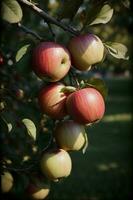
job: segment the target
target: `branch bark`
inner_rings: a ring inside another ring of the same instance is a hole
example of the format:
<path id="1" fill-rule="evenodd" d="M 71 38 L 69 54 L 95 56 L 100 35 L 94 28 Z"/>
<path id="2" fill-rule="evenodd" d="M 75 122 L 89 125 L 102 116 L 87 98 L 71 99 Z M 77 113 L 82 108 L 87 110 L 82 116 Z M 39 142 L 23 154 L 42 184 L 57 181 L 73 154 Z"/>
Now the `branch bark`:
<path id="1" fill-rule="evenodd" d="M 54 18 L 49 15 L 44 11 L 40 8 L 38 7 L 34 4 L 27 0 L 17 0 L 20 2 L 31 9 L 32 10 L 42 18 L 48 22 L 52 24 L 54 24 L 58 26 L 64 30 L 65 31 L 69 32 L 74 35 L 78 35 L 79 33 L 79 31 L 75 31 L 75 30 L 69 27 L 58 21 Z"/>
<path id="2" fill-rule="evenodd" d="M 20 29 L 29 34 L 34 36 L 35 37 L 39 40 L 42 41 L 44 39 L 40 36 L 35 32 L 34 32 L 26 27 L 20 23 L 17 24 L 17 25 Z"/>

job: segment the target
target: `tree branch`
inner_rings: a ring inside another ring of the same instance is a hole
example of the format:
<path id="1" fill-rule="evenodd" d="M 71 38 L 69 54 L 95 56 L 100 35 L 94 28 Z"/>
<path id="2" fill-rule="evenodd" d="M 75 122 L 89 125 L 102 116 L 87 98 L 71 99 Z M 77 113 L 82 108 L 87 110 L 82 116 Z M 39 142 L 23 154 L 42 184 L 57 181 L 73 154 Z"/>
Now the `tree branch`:
<path id="1" fill-rule="evenodd" d="M 50 32 L 55 42 L 56 40 L 55 36 L 56 38 L 56 36 L 52 29 L 51 24 L 48 22 L 46 22 L 48 26 Z"/>
<path id="2" fill-rule="evenodd" d="M 42 41 L 44 39 L 40 36 L 35 32 L 34 32 L 26 27 L 20 23 L 18 23 L 17 26 L 25 32 L 31 35 L 32 35 L 37 38 L 37 39 Z"/>
<path id="3" fill-rule="evenodd" d="M 58 21 L 54 18 L 49 15 L 41 9 L 34 4 L 27 0 L 17 0 L 22 3 L 28 7 L 36 13 L 41 17 L 48 22 L 52 24 L 54 24 L 58 26 L 64 30 L 69 32 L 74 35 L 78 35 L 79 33 L 79 31 L 75 31 L 75 30 L 69 27 Z"/>

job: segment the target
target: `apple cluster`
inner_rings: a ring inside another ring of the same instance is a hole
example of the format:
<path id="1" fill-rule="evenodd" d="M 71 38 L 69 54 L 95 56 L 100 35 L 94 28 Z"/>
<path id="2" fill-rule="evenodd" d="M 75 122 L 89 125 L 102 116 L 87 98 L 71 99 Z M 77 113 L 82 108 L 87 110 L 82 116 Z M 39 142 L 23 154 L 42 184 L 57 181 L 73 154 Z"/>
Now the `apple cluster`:
<path id="1" fill-rule="evenodd" d="M 77 88 L 72 85 L 64 85 L 61 80 L 68 74 L 70 69 L 72 66 L 81 71 L 90 70 L 93 65 L 101 61 L 104 56 L 104 46 L 101 40 L 96 35 L 90 34 L 86 34 L 82 35 L 76 36 L 69 41 L 68 48 L 54 42 L 42 42 L 34 49 L 32 62 L 33 70 L 38 77 L 48 82 L 47 86 L 42 87 L 39 93 L 38 102 L 42 112 L 50 117 L 54 120 L 58 120 L 53 131 L 53 136 L 57 147 L 43 152 L 40 163 L 40 169 L 42 173 L 47 180 L 57 181 L 70 175 L 72 167 L 72 161 L 68 151 L 77 151 L 83 149 L 86 144 L 86 137 L 85 126 L 96 122 L 102 119 L 105 111 L 105 104 L 104 99 L 100 92 L 96 88 L 87 86 L 83 88 Z M 50 185 L 44 183 L 45 180 L 38 176 L 30 182 L 27 188 L 27 192 L 32 199 L 44 199 L 49 193 L 50 189 Z M 9 172 L 5 172 L 2 176 L 2 188 L 3 192 L 7 192 L 13 187 L 13 176 Z"/>
<path id="2" fill-rule="evenodd" d="M 43 174 L 50 180 L 57 181 L 61 178 L 69 176 L 71 172 L 72 167 L 72 163 L 71 158 L 68 152 L 74 150 L 76 151 L 82 149 L 84 146 L 86 141 L 85 136 L 85 125 L 93 123 L 102 119 L 105 111 L 105 104 L 104 99 L 100 92 L 96 89 L 94 87 L 76 88 L 72 86 L 68 86 L 64 85 L 61 81 L 68 73 L 71 67 L 72 66 L 81 71 L 90 70 L 93 65 L 103 60 L 104 54 L 104 46 L 102 42 L 96 35 L 92 34 L 83 34 L 85 35 L 74 36 L 70 41 L 67 48 L 61 45 L 54 42 L 42 42 L 34 49 L 32 62 L 33 70 L 38 77 L 44 80 L 47 80 L 49 84 L 41 89 L 39 93 L 38 100 L 42 113 L 43 113 L 49 116 L 53 119 L 58 121 L 53 132 L 53 136 L 56 142 L 57 148 L 49 150 L 43 153 L 40 164 L 40 168 Z M 68 119 L 63 119 L 67 116 L 69 116 Z M 67 88 L 71 88 L 71 90 L 67 90 Z"/>
<path id="3" fill-rule="evenodd" d="M 105 111 L 105 106 L 104 99 L 100 92 L 96 88 L 87 86 L 83 88 L 77 88 L 72 85 L 64 85 L 61 80 L 68 74 L 70 69 L 72 66 L 81 71 L 90 70 L 93 65 L 101 61 L 104 55 L 104 46 L 101 40 L 96 35 L 90 34 L 86 34 L 82 35 L 76 36 L 69 41 L 68 48 L 54 42 L 41 42 L 33 51 L 32 62 L 33 70 L 37 76 L 43 80 L 47 81 L 48 84 L 42 87 L 38 96 L 38 101 L 41 111 L 52 119 L 57 120 L 53 131 L 53 135 L 56 146 L 56 148 L 50 148 L 41 154 L 40 169 L 44 177 L 40 177 L 40 175 L 36 175 L 35 178 L 30 181 L 27 188 L 27 192 L 32 199 L 44 199 L 49 194 L 50 188 L 49 181 L 46 185 L 47 180 L 57 181 L 70 175 L 72 167 L 72 161 L 68 151 L 77 151 L 82 149 L 86 146 L 87 138 L 85 130 L 85 126 L 96 122 L 102 119 Z M 6 172 L 1 176 L 2 191 L 6 192 L 10 191 L 13 185 L 13 177 L 10 172 Z M 44 179 L 46 176 L 46 182 Z"/>
<path id="4" fill-rule="evenodd" d="M 69 151 L 77 151 L 82 149 L 86 146 L 87 138 L 85 130 L 85 126 L 96 122 L 102 119 L 105 111 L 105 104 L 104 99 L 100 92 L 96 88 L 87 86 L 81 88 L 77 88 L 72 85 L 64 85 L 61 80 L 68 74 L 70 69 L 72 66 L 81 71 L 90 70 L 93 65 L 101 61 L 104 56 L 104 46 L 101 40 L 95 34 L 85 34 L 83 35 L 75 36 L 70 41 L 67 48 L 54 42 L 42 42 L 34 49 L 32 62 L 33 70 L 38 77 L 48 82 L 47 86 L 43 86 L 39 92 L 38 101 L 41 111 L 52 119 L 57 120 L 53 131 L 53 135 L 56 147 L 57 148 L 50 148 L 43 152 L 42 153 L 40 164 L 40 170 L 44 176 L 36 175 L 29 183 L 27 187 L 27 192 L 32 199 L 43 199 L 48 196 L 50 189 L 49 181 L 57 181 L 70 175 L 72 167 L 72 162 Z M 1 183 L 3 193 L 9 192 L 12 189 L 14 180 L 12 174 L 6 170 L 1 177 Z M 3 62 L 3 59 L 0 54 L 0 66 Z M 23 96 L 22 91 L 17 94 Z"/>

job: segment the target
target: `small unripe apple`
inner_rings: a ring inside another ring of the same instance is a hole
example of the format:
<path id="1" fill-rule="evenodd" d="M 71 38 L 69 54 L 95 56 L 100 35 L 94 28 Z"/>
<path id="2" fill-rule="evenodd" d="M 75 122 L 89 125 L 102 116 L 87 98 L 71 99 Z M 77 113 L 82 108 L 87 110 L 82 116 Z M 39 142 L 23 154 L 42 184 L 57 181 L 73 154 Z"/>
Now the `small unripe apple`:
<path id="1" fill-rule="evenodd" d="M 59 83 L 53 83 L 49 85 L 42 88 L 39 94 L 39 99 L 38 97 L 40 107 L 41 107 L 43 113 L 44 113 L 55 119 L 60 119 L 67 115 L 65 105 L 66 100 L 67 96 L 67 94 L 63 92 L 60 91 L 65 87 L 64 84 L 57 82 Z"/>
<path id="2" fill-rule="evenodd" d="M 83 146 L 85 142 L 85 129 L 83 125 L 79 124 L 78 123 L 71 120 L 67 120 L 69 121 L 65 121 L 58 123 L 55 129 L 54 134 L 56 141 L 57 145 L 61 148 L 65 150 L 80 150 Z"/>
<path id="3" fill-rule="evenodd" d="M 42 200 L 40 199 L 45 199 L 48 195 L 50 191 L 50 186 L 47 182 L 47 185 L 44 180 L 43 181 L 41 177 L 40 179 L 38 178 L 32 183 L 33 182 L 29 183 L 27 190 L 28 196 L 32 198 L 33 199 Z"/>
<path id="4" fill-rule="evenodd" d="M 42 42 L 36 47 L 33 53 L 33 60 L 32 58 L 33 68 L 34 72 L 41 78 L 43 78 L 45 77 L 49 79 L 49 81 L 54 82 L 55 82 L 63 78 L 68 72 L 70 68 L 71 64 L 70 56 L 68 50 L 64 47 L 54 42 Z"/>
<path id="5" fill-rule="evenodd" d="M 66 102 L 67 111 L 69 115 L 73 118 L 73 120 L 77 121 L 78 123 L 85 124 L 93 123 L 101 119 L 102 119 L 103 116 L 105 111 L 105 105 L 104 100 L 100 92 L 94 88 L 86 88 L 79 90 L 69 95 Z"/>
<path id="6" fill-rule="evenodd" d="M 72 164 L 71 159 L 69 155 L 65 150 L 61 149 L 57 149 L 57 150 L 50 151 L 46 153 L 42 156 L 41 163 L 41 170 L 44 175 L 48 178 L 54 181 L 58 181 L 58 179 L 69 176 L 71 172 L 72 166 Z"/>
<path id="7" fill-rule="evenodd" d="M 93 34 L 86 34 L 82 35 L 76 36 L 71 39 L 69 43 L 68 48 L 71 54 L 72 59 L 72 63 L 76 69 L 83 71 L 85 70 L 89 70 L 91 65 L 98 63 L 101 61 L 102 61 L 104 54 L 104 46 L 102 42 L 99 37 Z"/>
<path id="8" fill-rule="evenodd" d="M 8 192 L 12 189 L 14 180 L 12 174 L 9 172 L 4 172 L 1 176 L 1 189 L 3 193 L 7 193 Z"/>
<path id="9" fill-rule="evenodd" d="M 16 89 L 16 94 L 15 94 L 17 99 L 20 100 L 24 98 L 24 90 L 20 89 Z"/>

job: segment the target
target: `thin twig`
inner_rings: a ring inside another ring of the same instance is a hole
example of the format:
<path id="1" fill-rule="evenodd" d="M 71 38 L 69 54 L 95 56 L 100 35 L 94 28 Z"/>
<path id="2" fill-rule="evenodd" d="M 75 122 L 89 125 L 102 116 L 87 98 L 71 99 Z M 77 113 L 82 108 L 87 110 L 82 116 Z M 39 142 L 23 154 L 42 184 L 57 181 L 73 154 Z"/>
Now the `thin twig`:
<path id="1" fill-rule="evenodd" d="M 15 168 L 13 167 L 3 166 L 3 169 L 12 171 L 16 172 L 20 172 L 24 171 L 24 172 L 29 170 L 35 166 L 35 164 L 33 164 L 29 166 L 24 168 L 25 167 L 21 168 Z"/>
<path id="2" fill-rule="evenodd" d="M 71 76 L 75 82 L 78 89 L 79 87 L 80 89 L 80 85 L 74 70 L 72 68 L 70 71 Z"/>
<path id="3" fill-rule="evenodd" d="M 56 37 L 55 33 L 54 33 L 50 23 L 48 22 L 46 22 L 51 33 L 51 34 L 54 39 L 55 42 L 56 40 L 55 35 Z"/>
<path id="4" fill-rule="evenodd" d="M 64 30 L 69 32 L 74 35 L 78 35 L 79 33 L 79 31 L 75 31 L 75 30 L 71 28 L 56 20 L 56 19 L 49 15 L 44 11 L 38 7 L 34 4 L 30 2 L 27 0 L 17 0 L 22 3 L 31 9 L 46 21 L 52 24 L 54 24 L 58 26 Z"/>
<path id="5" fill-rule="evenodd" d="M 20 23 L 17 24 L 19 28 L 23 30 L 25 32 L 29 34 L 34 36 L 35 37 L 39 40 L 41 40 L 39 41 L 45 40 L 35 32 L 26 27 Z"/>

